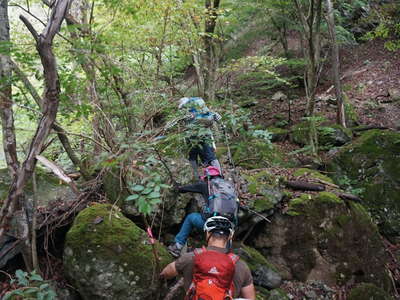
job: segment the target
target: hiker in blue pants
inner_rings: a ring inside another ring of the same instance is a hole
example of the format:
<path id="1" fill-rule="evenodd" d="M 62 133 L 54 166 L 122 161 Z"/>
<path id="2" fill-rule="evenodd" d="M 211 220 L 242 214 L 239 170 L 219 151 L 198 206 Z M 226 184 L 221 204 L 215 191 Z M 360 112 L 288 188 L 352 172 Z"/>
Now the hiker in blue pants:
<path id="1" fill-rule="evenodd" d="M 178 234 L 176 235 L 174 244 L 168 247 L 169 252 L 175 257 L 180 256 L 181 251 L 186 242 L 189 235 L 193 228 L 202 229 L 207 218 L 214 216 L 222 216 L 229 219 L 235 224 L 237 224 L 237 210 L 238 208 L 237 195 L 233 184 L 223 178 L 218 168 L 213 166 L 210 166 L 204 169 L 204 176 L 202 176 L 203 181 L 196 184 L 188 185 L 181 187 L 177 187 L 177 191 L 181 193 L 191 192 L 202 194 L 204 201 L 201 213 L 190 213 L 185 219 Z"/>
<path id="2" fill-rule="evenodd" d="M 181 227 L 179 232 L 175 238 L 175 243 L 169 246 L 168 249 L 171 255 L 175 257 L 179 257 L 183 247 L 186 243 L 187 239 L 193 228 L 202 229 L 204 225 L 204 223 L 208 216 L 206 215 L 208 200 L 210 195 L 208 183 L 209 177 L 222 176 L 218 168 L 210 166 L 210 167 L 205 168 L 205 173 L 207 173 L 207 177 L 204 177 L 204 181 L 199 181 L 198 183 L 179 187 L 176 188 L 179 193 L 188 193 L 186 192 L 198 193 L 202 195 L 204 200 L 204 204 L 202 213 L 192 213 L 186 216 L 185 220 Z"/>
<path id="3" fill-rule="evenodd" d="M 176 244 L 182 245 L 183 246 L 179 248 L 181 248 L 186 244 L 187 238 L 191 232 L 193 228 L 193 227 L 197 229 L 201 230 L 204 226 L 205 221 L 200 213 L 192 213 L 188 215 L 187 215 L 184 221 L 178 234 L 176 235 L 175 240 Z"/>

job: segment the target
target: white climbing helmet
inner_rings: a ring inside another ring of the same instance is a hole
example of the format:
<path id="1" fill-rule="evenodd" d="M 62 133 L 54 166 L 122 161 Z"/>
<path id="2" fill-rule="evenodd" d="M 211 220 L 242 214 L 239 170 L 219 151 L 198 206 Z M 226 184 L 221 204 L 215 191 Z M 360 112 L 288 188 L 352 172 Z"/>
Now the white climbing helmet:
<path id="1" fill-rule="evenodd" d="M 203 228 L 205 232 L 210 232 L 214 233 L 215 232 L 223 234 L 229 233 L 229 236 L 233 236 L 235 227 L 234 224 L 225 217 L 219 216 L 215 216 L 208 218 L 205 223 Z"/>

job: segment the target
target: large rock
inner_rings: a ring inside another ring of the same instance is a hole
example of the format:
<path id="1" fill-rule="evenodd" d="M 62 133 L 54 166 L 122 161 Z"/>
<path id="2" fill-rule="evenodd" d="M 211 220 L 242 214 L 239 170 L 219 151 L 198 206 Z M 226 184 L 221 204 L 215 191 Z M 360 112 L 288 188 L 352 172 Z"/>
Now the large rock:
<path id="1" fill-rule="evenodd" d="M 273 289 L 277 288 L 281 285 L 282 281 L 282 277 L 278 272 L 275 266 L 268 262 L 266 258 L 260 253 L 255 249 L 247 246 L 242 245 L 238 252 L 241 258 L 246 262 L 250 269 L 252 273 L 255 285 L 265 288 L 269 289 Z"/>
<path id="2" fill-rule="evenodd" d="M 288 213 L 283 215 L 275 215 L 271 223 L 264 226 L 254 242 L 254 246 L 272 263 L 277 267 L 284 279 L 294 279 L 305 282 L 310 282 L 314 280 L 320 280 L 329 285 L 341 285 L 350 281 L 359 282 L 370 282 L 386 290 L 391 290 L 391 283 L 385 265 L 387 258 L 378 230 L 363 207 L 359 204 L 350 202 L 346 203 L 330 192 L 322 192 L 314 196 L 306 194 L 290 201 Z"/>
<path id="3" fill-rule="evenodd" d="M 239 142 L 231 145 L 232 156 L 236 166 L 240 166 L 246 169 L 254 169 L 265 168 L 273 166 L 291 166 L 292 163 L 288 157 L 283 155 L 275 146 L 259 139 L 255 139 L 253 140 L 248 140 Z"/>
<path id="4" fill-rule="evenodd" d="M 75 195 L 69 186 L 60 183 L 58 179 L 52 174 L 47 173 L 42 169 L 36 168 L 38 190 L 37 191 L 38 206 L 47 206 L 50 202 L 60 200 L 64 202 L 70 201 L 75 199 Z M 11 229 L 0 240 L 0 268 L 4 267 L 12 258 L 19 254 L 22 249 L 22 244 L 20 238 L 22 230 L 17 224 L 26 224 L 26 214 L 20 210 L 15 212 L 11 221 Z M 8 169 L 0 169 L 0 205 L 7 196 L 11 181 L 8 171 Z M 28 180 L 28 183 L 24 190 L 27 204 L 29 218 L 31 219 L 32 215 L 32 203 L 33 199 L 32 182 Z M 44 220 L 39 220 L 38 223 L 39 224 Z"/>
<path id="5" fill-rule="evenodd" d="M 356 189 L 359 191 L 364 204 L 378 222 L 383 233 L 390 237 L 399 236 L 400 232 L 400 133 L 391 131 L 372 130 L 365 133 L 353 143 L 343 148 L 331 161 L 328 166 L 329 170 L 338 184 L 350 184 L 352 189 Z"/>
<path id="6" fill-rule="evenodd" d="M 64 268 L 67 276 L 77 289 L 84 300 L 102 299 L 127 300 L 153 299 L 154 285 L 158 280 L 153 278 L 155 271 L 155 260 L 146 233 L 109 204 L 96 204 L 80 212 L 76 218 L 73 225 L 67 234 L 64 252 Z M 156 243 L 157 252 L 160 259 L 159 263 L 160 269 L 172 260 L 164 247 Z"/>
<path id="7" fill-rule="evenodd" d="M 73 199 L 74 199 L 74 194 L 69 186 L 61 183 L 55 175 L 48 173 L 44 170 L 40 168 L 36 168 L 37 182 L 38 189 L 37 192 L 38 206 L 46 206 L 49 202 L 62 199 L 67 201 Z M 11 183 L 11 180 L 9 176 L 8 169 L 0 169 L 0 204 L 7 196 L 9 187 Z M 25 194 L 28 201 L 33 201 L 32 182 L 28 180 L 28 183 L 25 189 Z"/>
<path id="8" fill-rule="evenodd" d="M 333 125 L 329 126 L 317 126 L 318 140 L 320 145 L 328 147 L 337 146 L 341 146 L 351 141 L 352 135 L 351 129 L 344 128 L 339 125 Z M 309 126 L 308 122 L 301 122 L 291 127 L 291 133 L 290 137 L 293 142 L 301 146 L 309 145 Z"/>

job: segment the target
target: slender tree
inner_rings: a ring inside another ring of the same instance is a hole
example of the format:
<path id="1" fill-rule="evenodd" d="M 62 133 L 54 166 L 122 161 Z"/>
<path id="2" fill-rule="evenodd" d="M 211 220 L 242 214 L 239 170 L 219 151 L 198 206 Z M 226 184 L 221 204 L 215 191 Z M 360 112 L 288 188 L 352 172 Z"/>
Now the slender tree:
<path id="1" fill-rule="evenodd" d="M 8 0 L 0 0 L 0 111 L 3 136 L 3 146 L 7 164 L 11 177 L 15 176 L 18 170 L 19 165 L 17 156 L 16 143 L 12 105 L 11 71 L 10 60 L 10 35 L 9 30 L 8 7 Z"/>
<path id="2" fill-rule="evenodd" d="M 214 100 L 215 96 L 216 80 L 216 72 L 219 64 L 219 60 L 217 47 L 216 43 L 215 32 L 217 21 L 218 15 L 218 11 L 220 4 L 220 0 L 206 0 L 205 3 L 206 12 L 205 25 L 204 48 L 205 52 L 204 65 L 205 63 L 204 88 L 204 93 L 205 97 L 209 100 Z"/>
<path id="3" fill-rule="evenodd" d="M 331 56 L 333 76 L 334 78 L 335 91 L 337 102 L 337 124 L 342 125 L 340 126 L 346 127 L 345 113 L 343 96 L 339 73 L 340 71 L 339 48 L 338 44 L 336 40 L 336 35 L 334 15 L 332 1 L 330 0 L 326 0 L 327 14 L 327 21 L 329 33 L 331 44 Z"/>
<path id="4" fill-rule="evenodd" d="M 312 116 L 314 112 L 315 101 L 315 97 L 318 81 L 318 74 L 320 69 L 321 45 L 321 32 L 322 0 L 309 0 L 306 5 L 302 0 L 293 0 L 296 8 L 301 30 L 300 29 L 303 45 L 304 57 L 306 61 L 305 84 L 306 82 L 307 103 L 306 112 L 307 116 Z"/>
<path id="5" fill-rule="evenodd" d="M 23 197 L 24 189 L 28 181 L 32 177 L 37 161 L 37 156 L 43 151 L 43 147 L 46 140 L 55 121 L 58 109 L 60 89 L 59 79 L 57 71 L 56 59 L 52 50 L 52 45 L 54 37 L 59 30 L 69 6 L 71 0 L 58 0 L 53 3 L 51 15 L 47 25 L 41 34 L 38 34 L 30 22 L 22 16 L 19 17 L 24 23 L 34 38 L 36 43 L 36 48 L 39 54 L 44 71 L 45 90 L 42 101 L 43 107 L 43 114 L 39 122 L 34 136 L 29 147 L 26 158 L 11 182 L 9 193 L 0 211 L 0 240 L 9 228 L 10 221 L 19 203 L 24 208 L 24 203 L 21 204 Z M 21 236 L 24 241 L 29 240 L 27 236 Z M 27 265 L 28 270 L 33 266 Z M 31 252 L 30 245 L 27 251 Z M 25 260 L 26 264 L 30 262 Z"/>

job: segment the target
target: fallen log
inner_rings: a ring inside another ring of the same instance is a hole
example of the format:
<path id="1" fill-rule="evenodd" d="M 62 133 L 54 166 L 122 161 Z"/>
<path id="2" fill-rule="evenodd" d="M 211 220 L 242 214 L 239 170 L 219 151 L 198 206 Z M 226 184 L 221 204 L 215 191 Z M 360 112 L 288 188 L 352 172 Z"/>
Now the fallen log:
<path id="1" fill-rule="evenodd" d="M 346 193 L 337 193 L 336 195 L 342 199 L 347 200 L 349 200 L 357 202 L 362 202 L 362 199 L 355 195 Z"/>
<path id="2" fill-rule="evenodd" d="M 390 129 L 389 127 L 374 125 L 365 125 L 367 126 L 362 126 L 354 128 L 350 128 L 352 131 L 357 132 L 365 131 L 375 129 L 383 130 Z"/>
<path id="3" fill-rule="evenodd" d="M 323 191 L 325 190 L 325 186 L 320 184 L 315 184 L 307 182 L 301 181 L 287 181 L 286 184 L 286 186 L 290 188 L 295 190 L 310 191 Z"/>

